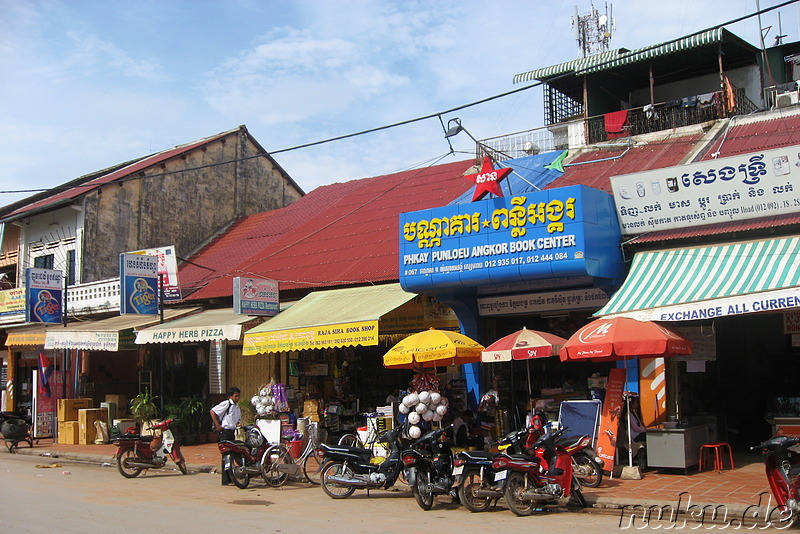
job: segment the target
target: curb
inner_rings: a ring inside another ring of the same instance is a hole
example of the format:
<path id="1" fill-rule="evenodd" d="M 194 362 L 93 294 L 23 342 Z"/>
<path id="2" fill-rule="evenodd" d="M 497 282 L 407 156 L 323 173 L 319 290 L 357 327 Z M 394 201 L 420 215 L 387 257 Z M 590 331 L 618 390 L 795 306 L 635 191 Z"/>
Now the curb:
<path id="1" fill-rule="evenodd" d="M 14 454 L 21 454 L 23 455 L 57 459 L 65 461 L 94 464 L 101 466 L 115 466 L 115 460 L 113 455 L 104 455 L 68 452 L 61 452 L 43 449 L 38 449 L 22 447 L 15 449 Z M 187 462 L 187 469 L 194 472 L 203 473 L 217 473 L 219 466 L 206 464 L 192 464 Z"/>

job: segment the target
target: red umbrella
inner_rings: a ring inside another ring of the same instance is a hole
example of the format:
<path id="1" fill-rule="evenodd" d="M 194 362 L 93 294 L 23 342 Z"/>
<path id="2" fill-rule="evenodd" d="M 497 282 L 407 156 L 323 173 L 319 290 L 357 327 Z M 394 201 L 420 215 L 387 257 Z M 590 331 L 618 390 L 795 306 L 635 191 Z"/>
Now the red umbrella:
<path id="1" fill-rule="evenodd" d="M 587 360 L 600 361 L 613 361 L 635 356 L 662 356 L 691 354 L 692 342 L 665 326 L 649 321 L 640 321 L 630 318 L 619 317 L 608 319 L 598 319 L 586 325 L 573 334 L 560 350 L 559 354 L 561 361 Z"/>
<path id="2" fill-rule="evenodd" d="M 506 336 L 487 346 L 481 353 L 481 361 L 486 363 L 516 360 L 524 360 L 543 357 L 555 356 L 561 347 L 567 340 L 559 336 L 524 328 L 523 329 Z"/>

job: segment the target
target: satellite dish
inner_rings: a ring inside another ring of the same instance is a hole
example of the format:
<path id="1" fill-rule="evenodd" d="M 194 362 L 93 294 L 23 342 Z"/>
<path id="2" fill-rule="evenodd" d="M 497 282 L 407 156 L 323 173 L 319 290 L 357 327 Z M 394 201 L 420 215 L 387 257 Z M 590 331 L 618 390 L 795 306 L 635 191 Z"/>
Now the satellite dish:
<path id="1" fill-rule="evenodd" d="M 608 19 L 606 15 L 601 15 L 598 20 L 600 26 L 605 26 L 607 22 Z"/>
<path id="2" fill-rule="evenodd" d="M 530 141 L 526 141 L 523 147 L 524 152 L 530 155 L 534 155 L 539 153 L 539 147 L 535 144 Z"/>

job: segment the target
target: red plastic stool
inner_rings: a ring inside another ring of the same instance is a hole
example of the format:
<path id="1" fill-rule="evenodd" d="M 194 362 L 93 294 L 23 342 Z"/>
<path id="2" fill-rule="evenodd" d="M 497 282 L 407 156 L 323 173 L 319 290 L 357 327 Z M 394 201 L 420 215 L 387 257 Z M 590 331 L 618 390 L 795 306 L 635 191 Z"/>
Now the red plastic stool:
<path id="1" fill-rule="evenodd" d="M 712 453 L 714 458 L 714 471 L 721 472 L 724 468 L 725 451 L 727 451 L 730 463 L 730 469 L 734 470 L 734 463 L 730 445 L 726 442 L 720 442 L 716 443 L 703 444 L 700 448 L 698 471 L 702 471 L 704 466 L 708 464 Z"/>

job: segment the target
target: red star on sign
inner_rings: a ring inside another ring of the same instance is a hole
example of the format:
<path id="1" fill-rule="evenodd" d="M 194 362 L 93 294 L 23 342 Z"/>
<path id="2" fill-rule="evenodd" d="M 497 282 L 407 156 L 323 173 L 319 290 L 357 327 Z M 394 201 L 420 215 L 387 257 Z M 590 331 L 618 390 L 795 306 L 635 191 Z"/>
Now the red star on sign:
<path id="1" fill-rule="evenodd" d="M 487 193 L 491 193 L 499 197 L 503 196 L 500 186 L 500 182 L 509 174 L 512 172 L 512 168 L 507 168 L 495 169 L 490 158 L 487 155 L 484 159 L 480 172 L 476 174 L 465 175 L 465 178 L 476 184 L 476 187 L 473 195 L 472 202 L 482 199 Z"/>

